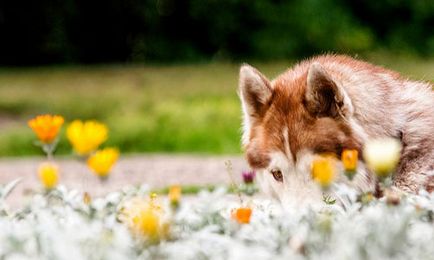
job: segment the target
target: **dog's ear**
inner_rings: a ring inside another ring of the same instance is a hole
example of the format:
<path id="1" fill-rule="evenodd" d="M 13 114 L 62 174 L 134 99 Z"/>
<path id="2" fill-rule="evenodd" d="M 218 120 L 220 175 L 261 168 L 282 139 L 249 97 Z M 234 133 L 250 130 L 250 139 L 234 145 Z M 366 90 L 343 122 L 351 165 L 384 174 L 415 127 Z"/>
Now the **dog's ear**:
<path id="1" fill-rule="evenodd" d="M 269 80 L 256 69 L 249 65 L 244 65 L 240 68 L 239 85 L 240 97 L 243 104 L 243 108 L 245 113 L 249 116 L 259 116 L 261 113 L 263 107 L 271 97 L 272 93 L 272 89 Z"/>
<path id="2" fill-rule="evenodd" d="M 320 117 L 331 117 L 346 116 L 352 113 L 353 110 L 351 102 L 344 89 L 335 81 L 332 78 L 322 65 L 317 62 L 313 62 L 309 68 L 307 78 L 307 87 L 305 95 L 305 104 L 308 111 L 314 115 Z"/>
<path id="3" fill-rule="evenodd" d="M 268 79 L 257 70 L 249 65 L 244 65 L 240 67 L 239 84 L 239 95 L 242 103 L 244 122 L 244 126 L 243 143 L 246 144 L 247 143 L 251 125 L 254 120 L 262 116 L 265 107 L 267 103 L 271 98 L 272 94 L 272 90 L 271 85 Z"/>

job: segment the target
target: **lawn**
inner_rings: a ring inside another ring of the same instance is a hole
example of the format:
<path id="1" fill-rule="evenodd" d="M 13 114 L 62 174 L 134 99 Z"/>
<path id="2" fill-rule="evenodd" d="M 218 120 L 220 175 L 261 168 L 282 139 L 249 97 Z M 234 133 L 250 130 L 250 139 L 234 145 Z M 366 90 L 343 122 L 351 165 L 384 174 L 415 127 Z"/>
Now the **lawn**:
<path id="1" fill-rule="evenodd" d="M 223 63 L 206 63 L 191 65 L 109 65 L 87 66 L 59 66 L 36 68 L 0 68 L 0 156 L 14 156 L 40 154 L 39 149 L 30 144 L 34 138 L 33 133 L 26 126 L 26 120 L 38 114 L 45 113 L 62 114 L 68 122 L 77 118 L 84 119 L 97 119 L 107 124 L 111 130 L 108 145 L 117 145 L 122 152 L 160 152 L 223 153 L 239 153 L 240 119 L 241 119 L 240 106 L 236 91 L 239 64 Z M 401 72 L 414 79 L 434 80 L 434 60 L 425 60 L 413 58 L 380 55 L 371 56 L 370 60 Z M 252 63 L 271 78 L 277 75 L 293 63 L 289 62 Z M 63 140 L 58 149 L 59 154 L 68 154 L 71 150 Z"/>

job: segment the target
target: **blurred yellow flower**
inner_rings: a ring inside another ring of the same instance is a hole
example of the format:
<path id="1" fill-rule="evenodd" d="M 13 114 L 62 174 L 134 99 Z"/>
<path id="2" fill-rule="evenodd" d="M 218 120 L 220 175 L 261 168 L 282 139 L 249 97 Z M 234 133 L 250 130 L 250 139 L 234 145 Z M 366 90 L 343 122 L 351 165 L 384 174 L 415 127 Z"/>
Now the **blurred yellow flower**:
<path id="1" fill-rule="evenodd" d="M 99 150 L 89 157 L 87 162 L 88 166 L 94 173 L 100 177 L 107 177 L 114 164 L 115 164 L 118 159 L 119 155 L 119 151 L 117 149 L 113 148 L 104 148 L 106 149 Z"/>
<path id="2" fill-rule="evenodd" d="M 397 165 L 399 161 L 401 149 L 402 148 L 401 143 L 397 140 L 393 138 L 382 138 L 368 141 L 365 145 L 363 153 L 364 158 L 369 168 L 375 172 L 379 178 L 384 178 L 388 176 L 393 172 Z"/>
<path id="3" fill-rule="evenodd" d="M 181 195 L 182 189 L 181 191 L 181 186 L 177 185 L 173 185 L 175 186 L 171 186 L 169 190 L 168 197 L 171 205 L 175 207 L 177 207 L 178 206 L 180 201 Z"/>
<path id="4" fill-rule="evenodd" d="M 314 160 L 311 166 L 311 173 L 312 177 L 323 189 L 327 189 L 331 184 L 334 181 L 335 175 L 334 163 L 331 158 L 322 157 Z"/>
<path id="5" fill-rule="evenodd" d="M 88 192 L 84 192 L 83 197 L 83 203 L 87 205 L 90 205 L 92 201 L 90 194 Z"/>
<path id="6" fill-rule="evenodd" d="M 107 140 L 108 136 L 108 131 L 107 126 L 99 122 L 92 120 L 84 122 L 76 120 L 69 124 L 67 131 L 67 137 L 76 153 L 80 155 L 85 155 L 91 152 L 96 150 L 103 142 Z"/>
<path id="7" fill-rule="evenodd" d="M 342 153 L 341 159 L 344 166 L 344 169 L 347 171 L 355 171 L 357 167 L 358 159 L 358 151 L 354 149 L 348 150 L 350 149 L 345 149 Z"/>
<path id="8" fill-rule="evenodd" d="M 134 234 L 140 238 L 144 238 L 154 242 L 166 237 L 168 234 L 168 223 L 163 222 L 163 212 L 160 206 L 155 204 L 154 198 L 149 201 L 142 198 L 134 198 L 125 202 L 122 208 L 120 216 L 120 220 L 127 225 Z"/>
<path id="9" fill-rule="evenodd" d="M 45 189 L 50 189 L 55 188 L 57 184 L 59 179 L 58 168 L 56 165 L 47 162 L 40 165 L 38 171 L 39 178 Z"/>
<path id="10" fill-rule="evenodd" d="M 63 116 L 54 115 L 50 115 L 40 115 L 28 121 L 29 126 L 36 134 L 39 140 L 44 143 L 48 144 L 54 141 L 58 134 L 60 129 L 64 122 Z"/>
<path id="11" fill-rule="evenodd" d="M 236 220 L 239 224 L 246 224 L 250 223 L 251 213 L 252 215 L 252 209 L 248 207 L 239 207 L 241 208 L 234 209 L 232 212 L 232 219 Z"/>

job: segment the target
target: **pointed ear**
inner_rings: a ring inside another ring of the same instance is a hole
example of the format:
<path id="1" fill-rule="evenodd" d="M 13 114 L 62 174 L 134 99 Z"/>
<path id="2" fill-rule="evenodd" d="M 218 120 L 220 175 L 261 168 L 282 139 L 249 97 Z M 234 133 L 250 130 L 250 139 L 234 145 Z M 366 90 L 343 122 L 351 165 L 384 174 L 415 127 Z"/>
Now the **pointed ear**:
<path id="1" fill-rule="evenodd" d="M 239 87 L 240 97 L 243 104 L 243 110 L 247 115 L 252 117 L 259 116 L 263 107 L 271 97 L 272 93 L 272 89 L 269 80 L 256 69 L 249 65 L 245 64 L 240 69 L 239 83 Z"/>
<path id="2" fill-rule="evenodd" d="M 262 115 L 264 108 L 267 103 L 271 98 L 272 94 L 272 90 L 271 85 L 268 79 L 257 70 L 249 65 L 244 65 L 240 68 L 239 85 L 239 95 L 242 103 L 243 115 L 243 134 L 242 141 L 244 145 L 247 145 L 249 138 L 251 125 L 254 120 Z"/>
<path id="3" fill-rule="evenodd" d="M 352 113 L 353 110 L 351 102 L 343 87 L 333 80 L 329 73 L 325 70 L 323 66 L 317 62 L 313 62 L 310 66 L 307 77 L 307 87 L 305 95 L 305 103 L 307 110 L 316 116 L 323 117 L 331 117 L 346 116 Z"/>

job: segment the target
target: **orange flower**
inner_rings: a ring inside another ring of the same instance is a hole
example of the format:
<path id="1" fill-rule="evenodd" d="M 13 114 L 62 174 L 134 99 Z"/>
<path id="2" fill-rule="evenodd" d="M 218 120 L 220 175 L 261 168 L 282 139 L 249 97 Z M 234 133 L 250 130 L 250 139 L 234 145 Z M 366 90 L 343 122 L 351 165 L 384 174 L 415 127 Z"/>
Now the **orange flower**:
<path id="1" fill-rule="evenodd" d="M 239 207 L 241 208 L 234 209 L 232 212 L 232 218 L 238 222 L 240 224 L 246 224 L 250 223 L 250 218 L 252 213 L 252 209 L 247 207 Z"/>
<path id="2" fill-rule="evenodd" d="M 341 159 L 343 164 L 346 171 L 353 172 L 355 171 L 357 167 L 358 157 L 358 151 L 354 149 L 350 150 L 345 149 L 342 154 Z"/>
<path id="3" fill-rule="evenodd" d="M 64 122 L 63 117 L 56 115 L 50 115 L 40 115 L 28 121 L 29 127 L 35 132 L 37 136 L 40 141 L 47 144 L 52 143 L 58 134 L 61 127 Z"/>
<path id="4" fill-rule="evenodd" d="M 333 181 L 335 177 L 334 167 L 333 163 L 330 158 L 323 158 L 325 157 L 314 160 L 311 167 L 311 171 L 312 177 L 323 189 L 327 189 L 331 184 Z"/>
<path id="5" fill-rule="evenodd" d="M 171 205 L 175 207 L 178 207 L 181 196 L 181 187 L 178 185 L 173 185 L 175 186 L 171 186 L 169 190 L 168 197 Z"/>

